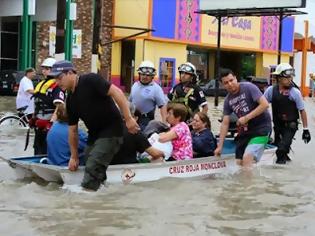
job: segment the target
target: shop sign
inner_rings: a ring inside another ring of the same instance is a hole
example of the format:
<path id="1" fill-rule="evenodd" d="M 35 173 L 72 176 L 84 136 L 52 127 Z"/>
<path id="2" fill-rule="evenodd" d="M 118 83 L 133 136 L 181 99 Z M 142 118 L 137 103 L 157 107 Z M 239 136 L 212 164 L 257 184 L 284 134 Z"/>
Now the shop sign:
<path id="1" fill-rule="evenodd" d="M 261 21 L 260 17 L 232 17 L 230 18 L 222 18 L 221 27 L 221 45 L 230 47 L 260 49 L 260 37 Z M 217 29 L 218 23 L 216 18 L 211 16 L 203 15 L 202 24 L 202 43 L 212 44 L 216 45 L 217 41 Z"/>
<path id="2" fill-rule="evenodd" d="M 50 26 L 49 35 L 49 56 L 53 57 L 55 56 L 55 52 L 56 38 L 56 27 L 54 26 Z"/>
<path id="3" fill-rule="evenodd" d="M 72 57 L 75 58 L 81 58 L 82 54 L 82 30 L 73 30 L 73 38 L 72 53 Z M 54 26 L 50 26 L 49 37 L 49 56 L 50 56 L 54 57 L 55 55 L 56 35 L 56 27 Z"/>
<path id="4" fill-rule="evenodd" d="M 72 54 L 73 58 L 81 58 L 82 50 L 82 30 L 73 30 L 73 37 Z"/>
<path id="5" fill-rule="evenodd" d="M 270 0 L 222 0 L 218 1 L 200 0 L 200 10 L 217 10 L 244 9 L 248 9 L 252 8 L 259 9 L 263 9 L 270 8 L 268 9 L 283 8 L 304 8 L 306 5 L 306 0 L 276 0 L 278 1 Z"/>

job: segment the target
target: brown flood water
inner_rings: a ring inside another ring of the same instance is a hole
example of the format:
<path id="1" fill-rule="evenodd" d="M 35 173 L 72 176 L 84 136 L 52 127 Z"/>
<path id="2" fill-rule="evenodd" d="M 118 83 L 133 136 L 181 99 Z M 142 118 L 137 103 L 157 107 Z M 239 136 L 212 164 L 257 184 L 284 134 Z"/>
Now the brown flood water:
<path id="1" fill-rule="evenodd" d="M 4 172 L 0 172 L 0 235 L 71 235 L 75 236 L 88 235 L 228 235 L 314 235 L 315 229 L 315 183 L 315 156 L 314 151 L 315 135 L 315 102 L 311 100 L 306 100 L 306 106 L 313 140 L 306 146 L 301 140 L 301 131 L 297 132 L 293 147 L 293 151 L 290 155 L 294 161 L 284 167 L 263 167 L 254 171 L 252 178 L 247 178 L 240 174 L 221 176 L 205 179 L 182 180 L 168 179 L 147 183 L 128 185 L 111 185 L 104 187 L 95 193 L 86 193 L 70 187 L 30 180 L 14 181 L 6 178 Z M 31 145 L 24 153 L 25 130 L 0 130 L 0 155 L 6 157 L 33 154 Z M 0 114 L 4 114 L 15 109 L 15 97 L 0 97 Z M 218 120 L 222 110 L 213 108 L 213 99 L 209 98 L 210 112 L 214 133 L 218 131 Z"/>

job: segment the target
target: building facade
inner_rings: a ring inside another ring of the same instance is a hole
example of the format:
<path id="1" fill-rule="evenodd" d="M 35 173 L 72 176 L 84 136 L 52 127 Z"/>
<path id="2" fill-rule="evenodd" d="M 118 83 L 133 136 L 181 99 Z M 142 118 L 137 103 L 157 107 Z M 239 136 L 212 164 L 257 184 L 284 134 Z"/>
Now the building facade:
<path id="1" fill-rule="evenodd" d="M 103 74 L 110 75 L 111 69 L 111 44 L 107 44 L 112 38 L 112 28 L 107 26 L 112 24 L 113 0 L 75 0 L 76 6 L 76 20 L 74 20 L 72 60 L 80 73 L 92 71 L 97 71 L 97 63 L 96 56 L 100 61 L 100 70 Z M 29 3 L 32 32 L 32 54 L 31 66 L 38 68 L 43 60 L 47 57 L 56 57 L 56 59 L 64 59 L 64 53 L 56 53 L 56 36 L 64 36 L 64 30 L 56 29 L 58 14 L 64 10 L 66 0 L 29 0 Z M 0 5 L 0 31 L 1 35 L 0 58 L 0 70 L 6 70 L 8 69 L 17 70 L 21 69 L 22 42 L 24 37 L 22 29 L 23 19 L 23 0 L 1 0 Z M 98 37 L 98 44 L 106 44 L 100 48 L 103 50 L 97 50 L 93 58 L 92 48 L 93 46 L 93 37 Z M 100 27 L 99 33 L 99 37 L 94 34 L 95 15 L 98 10 L 100 14 L 97 22 Z"/>
<path id="2" fill-rule="evenodd" d="M 151 29 L 155 30 L 132 39 L 115 43 L 112 48 L 112 81 L 128 91 L 134 79 L 137 79 L 136 69 L 142 60 L 151 60 L 158 69 L 156 80 L 167 90 L 176 83 L 178 79 L 177 68 L 180 64 L 189 61 L 196 65 L 200 79 L 213 79 L 215 75 L 215 57 L 217 42 L 217 18 L 194 13 L 199 9 L 199 0 L 170 0 L 166 1 L 154 0 L 115 0 L 113 24 Z M 277 64 L 279 25 L 278 17 L 235 17 L 222 19 L 221 46 L 221 67 L 227 67 L 235 71 L 238 77 L 243 78 L 250 75 L 265 77 L 269 77 L 270 67 Z M 294 18 L 289 16 L 283 22 L 281 48 L 282 53 L 281 62 L 289 62 L 293 54 Z M 132 30 L 114 29 L 112 38 L 117 39 L 133 34 Z"/>
<path id="3" fill-rule="evenodd" d="M 158 71 L 156 79 L 162 86 L 166 92 L 178 81 L 177 67 L 184 62 L 189 61 L 196 65 L 201 81 L 215 78 L 215 59 L 217 40 L 217 20 L 212 17 L 195 13 L 199 8 L 199 0 L 72 0 L 76 5 L 76 18 L 74 22 L 73 45 L 73 61 L 80 73 L 91 71 L 96 72 L 99 58 L 99 71 L 103 74 L 108 75 L 112 82 L 128 92 L 137 75 L 136 69 L 142 60 L 151 60 L 155 65 Z M 231 68 L 241 79 L 251 75 L 263 77 L 268 77 L 270 67 L 277 64 L 279 25 L 278 17 L 236 17 L 222 19 L 221 48 L 221 67 Z M 32 20 L 32 66 L 38 68 L 43 59 L 49 56 L 54 56 L 58 59 L 62 59 L 63 54 L 56 51 L 56 38 L 64 33 L 57 27 L 58 17 L 62 11 L 65 0 L 28 0 L 34 3 L 34 12 L 30 15 Z M 0 30 L 1 36 L 0 59 L 0 70 L 20 68 L 22 30 L 21 25 L 23 10 L 23 0 L 0 0 Z M 281 62 L 289 62 L 293 54 L 294 17 L 288 17 L 283 21 L 281 48 L 282 53 Z M 138 36 L 125 39 L 131 35 L 141 32 L 140 30 L 117 28 L 111 26 L 123 26 L 155 30 Z M 95 53 L 95 36 L 98 44 L 98 49 Z M 99 32 L 94 31 L 96 23 L 99 27 Z M 110 40 L 119 40 L 113 44 Z"/>

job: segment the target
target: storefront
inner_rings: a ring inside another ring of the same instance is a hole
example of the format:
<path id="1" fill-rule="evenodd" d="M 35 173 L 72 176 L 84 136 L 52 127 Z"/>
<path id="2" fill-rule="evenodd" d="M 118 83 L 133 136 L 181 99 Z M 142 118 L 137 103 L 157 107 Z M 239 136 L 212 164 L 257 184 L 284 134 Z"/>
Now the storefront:
<path id="1" fill-rule="evenodd" d="M 10 69 L 15 70 L 20 70 L 26 67 L 31 66 L 38 69 L 42 61 L 48 57 L 54 57 L 58 60 L 64 59 L 66 46 L 70 48 L 72 43 L 72 60 L 76 67 L 78 73 L 81 73 L 102 71 L 104 75 L 110 74 L 111 58 L 111 48 L 110 44 L 104 44 L 112 40 L 111 28 L 104 26 L 98 28 L 99 32 L 95 31 L 96 12 L 100 12 L 97 19 L 99 25 L 112 25 L 112 0 L 73 0 L 73 5 L 71 5 L 71 16 L 74 21 L 73 27 L 72 42 L 69 35 L 67 43 L 65 43 L 65 17 L 66 9 L 65 7 L 66 1 L 58 0 L 0 0 L 0 7 L 0 70 Z M 98 47 L 102 42 L 103 44 L 98 52 Z M 28 14 L 23 10 L 28 8 Z M 101 5 L 99 9 L 96 4 Z M 27 34 L 24 33 L 27 28 Z"/>
<path id="2" fill-rule="evenodd" d="M 37 29 L 37 24 L 44 21 L 52 21 L 56 19 L 57 11 L 57 0 L 43 0 L 39 1 L 33 0 L 28 0 L 28 13 L 27 20 L 29 36 L 23 35 L 23 8 L 24 4 L 23 0 L 1 0 L 0 5 L 0 31 L 1 35 L 0 42 L 0 70 L 17 70 L 21 69 L 21 65 L 23 50 L 22 45 L 26 38 L 29 39 L 27 55 L 29 62 L 27 66 L 35 66 L 37 57 L 39 52 L 36 47 L 38 46 Z"/>
<path id="3" fill-rule="evenodd" d="M 128 90 L 130 86 L 137 77 L 136 69 L 142 60 L 151 60 L 156 66 L 158 71 L 156 79 L 166 91 L 178 81 L 177 67 L 182 63 L 189 61 L 196 65 L 200 78 L 205 80 L 214 78 L 215 58 L 217 39 L 217 23 L 214 17 L 193 13 L 199 9 L 199 1 L 183 0 L 170 0 L 166 1 L 150 0 L 137 0 L 131 1 L 117 0 L 115 3 L 113 24 L 154 29 L 154 31 L 134 38 L 134 52 L 127 63 L 122 61 L 121 55 L 125 55 L 123 43 L 115 43 L 112 48 L 112 82 Z M 221 45 L 222 49 L 221 60 L 221 67 L 231 68 L 241 78 L 252 75 L 263 77 L 269 76 L 269 67 L 277 64 L 278 30 L 280 21 L 275 17 L 235 17 L 224 19 L 222 23 Z M 282 62 L 289 62 L 293 52 L 294 18 L 290 17 L 284 19 L 282 33 L 286 36 L 282 38 Z M 113 38 L 118 39 L 136 33 L 125 30 L 113 30 Z M 133 75 L 128 72 L 128 79 L 123 75 L 128 66 Z"/>

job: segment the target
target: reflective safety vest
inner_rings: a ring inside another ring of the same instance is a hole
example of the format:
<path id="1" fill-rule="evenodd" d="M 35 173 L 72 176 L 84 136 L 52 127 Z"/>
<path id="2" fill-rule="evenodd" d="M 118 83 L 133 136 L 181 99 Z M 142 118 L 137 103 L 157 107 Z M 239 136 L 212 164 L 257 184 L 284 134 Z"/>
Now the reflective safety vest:
<path id="1" fill-rule="evenodd" d="M 274 122 L 284 121 L 287 122 L 297 121 L 299 118 L 299 113 L 295 102 L 289 99 L 289 95 L 284 95 L 280 94 L 279 87 L 278 85 L 277 85 L 273 87 L 272 96 L 272 106 L 273 118 Z"/>
<path id="2" fill-rule="evenodd" d="M 34 96 L 35 108 L 35 115 L 40 113 L 45 114 L 49 114 L 54 112 L 55 108 L 53 101 L 52 93 L 53 89 L 57 87 L 58 86 L 55 80 L 56 79 L 46 79 L 42 81 L 35 87 L 33 98 Z"/>
<path id="3" fill-rule="evenodd" d="M 186 94 L 183 90 L 181 91 L 180 92 L 180 87 L 175 86 L 173 93 L 173 97 L 172 98 L 171 103 L 180 103 L 184 105 L 187 109 L 189 113 L 192 117 L 193 113 L 192 109 L 189 106 L 189 98 L 194 92 L 194 88 L 190 88 Z"/>

